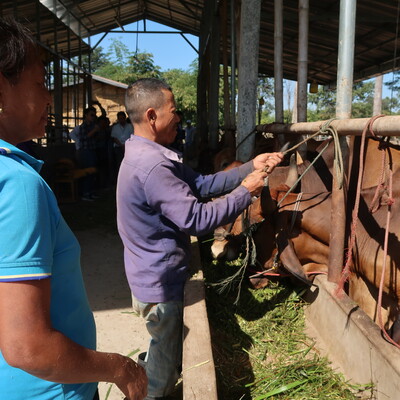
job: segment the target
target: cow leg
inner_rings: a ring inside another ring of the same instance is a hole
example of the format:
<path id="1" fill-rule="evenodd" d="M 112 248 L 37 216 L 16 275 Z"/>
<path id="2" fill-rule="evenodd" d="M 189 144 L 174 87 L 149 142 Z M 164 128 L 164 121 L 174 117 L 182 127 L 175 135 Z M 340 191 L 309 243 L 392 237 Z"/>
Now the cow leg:
<path id="1" fill-rule="evenodd" d="M 391 330 L 391 334 L 392 338 L 397 344 L 400 344 L 400 317 L 399 315 L 392 326 Z"/>
<path id="2" fill-rule="evenodd" d="M 377 302 L 378 296 L 378 289 L 367 281 L 361 277 L 354 273 L 350 276 L 349 283 L 349 297 L 358 304 L 361 309 L 375 322 L 378 322 Z M 384 325 L 389 318 L 389 313 L 390 307 L 387 301 L 387 296 L 384 296 L 383 303 L 383 307 L 381 307 L 382 319 L 384 321 Z"/>
<path id="3" fill-rule="evenodd" d="M 326 264 L 322 264 L 316 263 L 311 262 L 303 265 L 304 272 L 309 276 L 310 275 L 317 275 L 323 273 L 328 273 L 328 267 Z"/>
<path id="4" fill-rule="evenodd" d="M 349 279 L 349 296 L 353 301 L 357 303 L 360 308 L 374 321 L 376 322 L 377 314 L 376 310 L 377 306 L 377 303 L 371 292 L 371 289 L 362 277 L 357 276 L 356 274 L 352 274 Z"/>

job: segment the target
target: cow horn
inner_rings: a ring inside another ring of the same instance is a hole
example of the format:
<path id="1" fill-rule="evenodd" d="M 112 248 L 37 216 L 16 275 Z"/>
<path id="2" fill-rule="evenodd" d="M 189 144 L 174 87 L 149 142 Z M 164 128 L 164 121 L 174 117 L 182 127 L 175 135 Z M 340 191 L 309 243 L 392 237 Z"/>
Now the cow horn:
<path id="1" fill-rule="evenodd" d="M 290 144 L 290 142 L 286 142 L 280 149 L 279 152 L 284 152 L 289 148 Z"/>
<path id="2" fill-rule="evenodd" d="M 298 178 L 297 164 L 296 161 L 296 155 L 297 154 L 293 153 L 290 158 L 290 162 L 288 175 L 286 180 L 285 184 L 290 188 L 295 185 L 296 182 Z"/>

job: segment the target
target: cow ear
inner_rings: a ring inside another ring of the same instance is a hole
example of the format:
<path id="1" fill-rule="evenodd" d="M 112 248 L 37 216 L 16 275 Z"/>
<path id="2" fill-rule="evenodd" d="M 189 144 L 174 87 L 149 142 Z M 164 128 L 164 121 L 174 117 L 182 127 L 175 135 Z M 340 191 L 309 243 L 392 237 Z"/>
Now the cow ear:
<path id="1" fill-rule="evenodd" d="M 264 218 L 266 218 L 272 215 L 272 214 L 276 209 L 276 201 L 274 201 L 271 195 L 270 190 L 268 186 L 265 186 L 262 190 L 260 198 L 261 204 L 261 211 Z"/>

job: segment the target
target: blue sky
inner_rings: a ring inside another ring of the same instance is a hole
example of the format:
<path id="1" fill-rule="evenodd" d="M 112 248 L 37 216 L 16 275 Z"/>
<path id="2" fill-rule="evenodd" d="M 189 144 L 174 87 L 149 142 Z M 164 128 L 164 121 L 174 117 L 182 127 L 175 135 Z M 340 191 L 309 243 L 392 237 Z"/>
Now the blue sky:
<path id="1" fill-rule="evenodd" d="M 102 41 L 99 45 L 106 51 L 110 44 L 112 38 L 116 38 L 121 41 L 132 51 L 136 51 L 137 46 L 138 51 L 152 53 L 153 55 L 154 64 L 159 66 L 162 71 L 175 68 L 187 70 L 192 62 L 197 58 L 197 53 L 180 34 L 152 34 L 148 33 L 138 34 L 117 32 L 119 33 L 109 33 Z M 176 30 L 154 22 L 146 20 L 146 31 L 175 31 Z M 142 21 L 124 26 L 124 29 L 130 31 L 144 30 L 144 25 Z M 185 36 L 195 48 L 198 48 L 198 37 L 184 34 Z M 104 34 L 100 34 L 91 37 L 91 46 L 95 46 Z"/>

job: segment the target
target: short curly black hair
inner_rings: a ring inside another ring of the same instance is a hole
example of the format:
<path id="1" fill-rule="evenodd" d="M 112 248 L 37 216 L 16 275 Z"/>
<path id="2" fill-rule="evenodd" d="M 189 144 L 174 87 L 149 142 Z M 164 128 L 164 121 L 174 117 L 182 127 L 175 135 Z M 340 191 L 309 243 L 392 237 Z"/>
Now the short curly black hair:
<path id="1" fill-rule="evenodd" d="M 11 18 L 6 17 L 2 18 L 0 16 L 0 72 L 6 79 L 12 83 L 16 83 L 18 80 L 20 75 L 27 63 L 30 52 L 35 46 L 35 41 L 30 31 L 25 26 Z"/>

